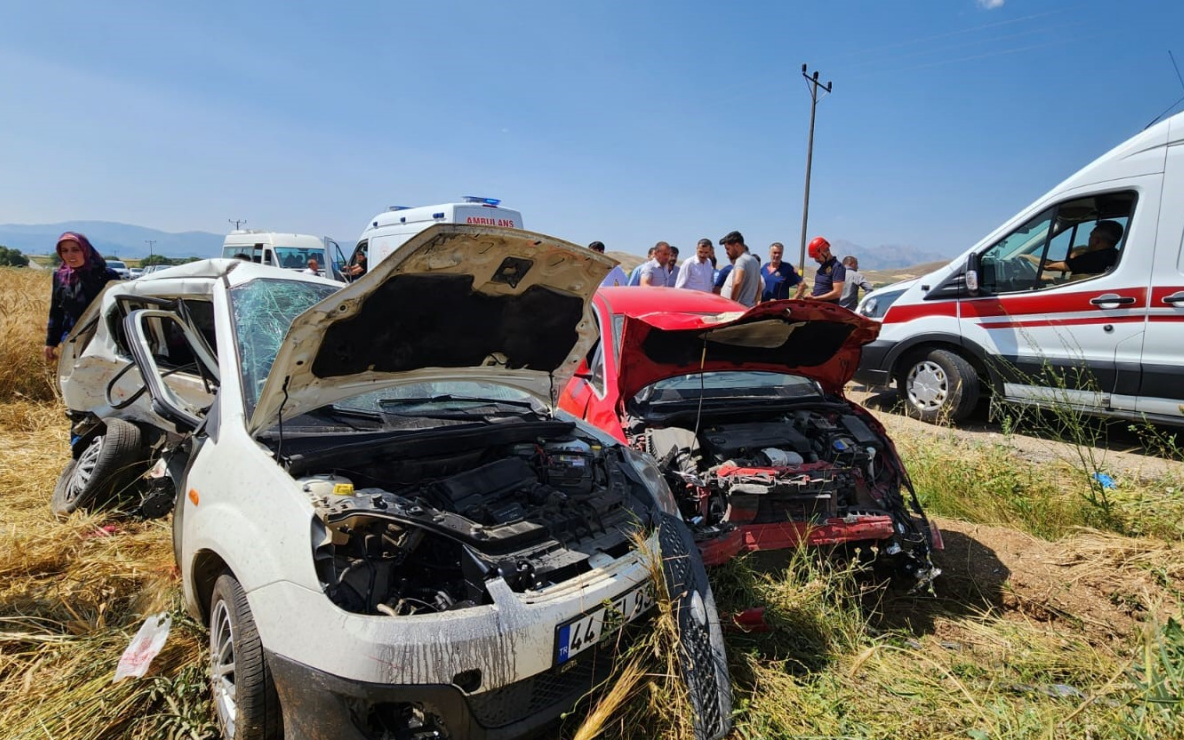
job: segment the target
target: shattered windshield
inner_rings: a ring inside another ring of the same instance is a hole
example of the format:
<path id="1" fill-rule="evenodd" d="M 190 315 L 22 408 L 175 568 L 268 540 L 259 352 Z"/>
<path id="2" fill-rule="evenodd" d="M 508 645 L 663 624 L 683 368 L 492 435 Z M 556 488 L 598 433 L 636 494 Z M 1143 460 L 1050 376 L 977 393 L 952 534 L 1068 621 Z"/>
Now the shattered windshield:
<path id="1" fill-rule="evenodd" d="M 690 374 L 661 380 L 643 389 L 636 397 L 636 402 L 655 404 L 697 400 L 702 396 L 704 400 L 770 400 L 815 397 L 821 395 L 815 381 L 804 377 L 780 373 L 745 371 L 722 371 Z"/>
<path id="2" fill-rule="evenodd" d="M 284 338 L 294 319 L 312 306 L 336 292 L 337 287 L 307 281 L 272 279 L 257 279 L 231 288 L 230 295 L 237 344 L 240 358 L 244 397 L 249 411 L 253 410 Z"/>

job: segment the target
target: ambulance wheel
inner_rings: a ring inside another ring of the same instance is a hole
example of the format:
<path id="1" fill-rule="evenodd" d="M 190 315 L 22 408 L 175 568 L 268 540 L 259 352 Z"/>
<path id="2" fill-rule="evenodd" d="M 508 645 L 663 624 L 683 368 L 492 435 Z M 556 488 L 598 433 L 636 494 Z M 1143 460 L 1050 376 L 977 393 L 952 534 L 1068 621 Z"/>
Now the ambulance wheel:
<path id="1" fill-rule="evenodd" d="M 909 415 L 930 423 L 947 423 L 958 422 L 968 417 L 977 404 L 980 396 L 980 386 L 978 376 L 972 365 L 961 356 L 948 350 L 934 349 L 923 355 L 916 355 L 904 367 L 897 377 L 898 393 Z"/>

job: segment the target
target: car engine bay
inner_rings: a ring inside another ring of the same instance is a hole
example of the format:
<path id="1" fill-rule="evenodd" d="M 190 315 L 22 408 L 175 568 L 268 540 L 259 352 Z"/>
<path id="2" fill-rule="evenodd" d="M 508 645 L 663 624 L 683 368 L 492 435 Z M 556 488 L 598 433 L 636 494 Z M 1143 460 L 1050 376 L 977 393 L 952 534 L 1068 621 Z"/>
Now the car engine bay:
<path id="1" fill-rule="evenodd" d="M 485 582 L 499 576 L 516 592 L 542 589 L 609 563 L 633 549 L 633 533 L 650 518 L 651 496 L 620 450 L 571 433 L 575 425 L 555 422 L 499 430 L 492 444 L 474 447 L 465 433 L 439 435 L 428 454 L 409 455 L 393 444 L 381 455 L 371 445 L 356 460 L 340 454 L 332 466 L 320 464 L 315 455 L 294 462 L 297 484 L 310 496 L 325 532 L 313 555 L 321 582 L 331 600 L 346 611 L 394 616 L 446 611 L 491 603 Z"/>
<path id="2" fill-rule="evenodd" d="M 658 461 L 688 523 L 698 529 L 732 525 L 758 525 L 791 522 L 815 528 L 826 524 L 853 525 L 864 522 L 881 522 L 878 530 L 868 529 L 869 539 L 892 539 L 885 546 L 891 555 L 904 549 L 926 558 L 931 537 L 927 521 L 910 516 L 902 488 L 908 487 L 907 478 L 888 439 L 843 403 L 824 403 L 780 410 L 737 408 L 703 414 L 698 431 L 683 425 L 694 417 L 675 417 L 679 425 L 656 426 L 634 416 L 629 427 L 632 444 L 651 453 Z M 856 540 L 853 528 L 830 542 Z M 913 496 L 913 512 L 921 513 Z"/>

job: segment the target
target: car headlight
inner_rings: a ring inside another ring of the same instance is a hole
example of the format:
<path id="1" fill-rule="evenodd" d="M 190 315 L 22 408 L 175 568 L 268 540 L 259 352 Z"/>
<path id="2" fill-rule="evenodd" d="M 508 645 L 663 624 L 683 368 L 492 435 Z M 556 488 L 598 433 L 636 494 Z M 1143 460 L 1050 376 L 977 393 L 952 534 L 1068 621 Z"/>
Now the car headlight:
<path id="1" fill-rule="evenodd" d="M 625 458 L 653 495 L 656 504 L 662 512 L 676 517 L 682 518 L 674 496 L 657 466 L 651 457 L 625 445 Z"/>
<path id="2" fill-rule="evenodd" d="M 874 297 L 866 298 L 859 307 L 858 313 L 864 316 L 871 317 L 875 316 L 876 310 L 878 303 L 878 299 Z"/>

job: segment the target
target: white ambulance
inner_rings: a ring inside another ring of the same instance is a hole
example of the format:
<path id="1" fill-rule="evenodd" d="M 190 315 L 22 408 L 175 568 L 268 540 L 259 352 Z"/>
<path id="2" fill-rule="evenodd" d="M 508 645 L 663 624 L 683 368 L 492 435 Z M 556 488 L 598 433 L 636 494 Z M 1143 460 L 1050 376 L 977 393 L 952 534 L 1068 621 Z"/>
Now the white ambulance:
<path id="1" fill-rule="evenodd" d="M 358 253 L 366 254 L 367 269 L 372 268 L 413 236 L 437 223 L 449 223 L 519 229 L 524 229 L 521 212 L 501 207 L 499 199 L 476 196 L 464 196 L 462 202 L 418 207 L 395 206 L 371 219 L 361 235 L 349 261 L 352 266 L 359 262 Z"/>
<path id="2" fill-rule="evenodd" d="M 1182 113 L 1146 129 L 1094 161 L 1013 217 L 959 258 L 923 277 L 874 291 L 861 302 L 858 312 L 883 322 L 879 339 L 865 346 L 856 381 L 884 387 L 894 382 L 910 413 L 928 421 L 957 421 L 967 416 L 985 394 L 1011 402 L 1074 408 L 1087 413 L 1184 425 L 1184 117 Z"/>
<path id="3" fill-rule="evenodd" d="M 328 238 L 302 234 L 270 232 L 258 230 L 235 230 L 225 237 L 221 257 L 226 258 L 249 258 L 252 262 L 300 271 L 307 269 L 309 259 L 315 258 L 318 263 L 318 274 L 339 281 L 343 279 L 337 268 L 344 261 L 337 243 Z"/>

